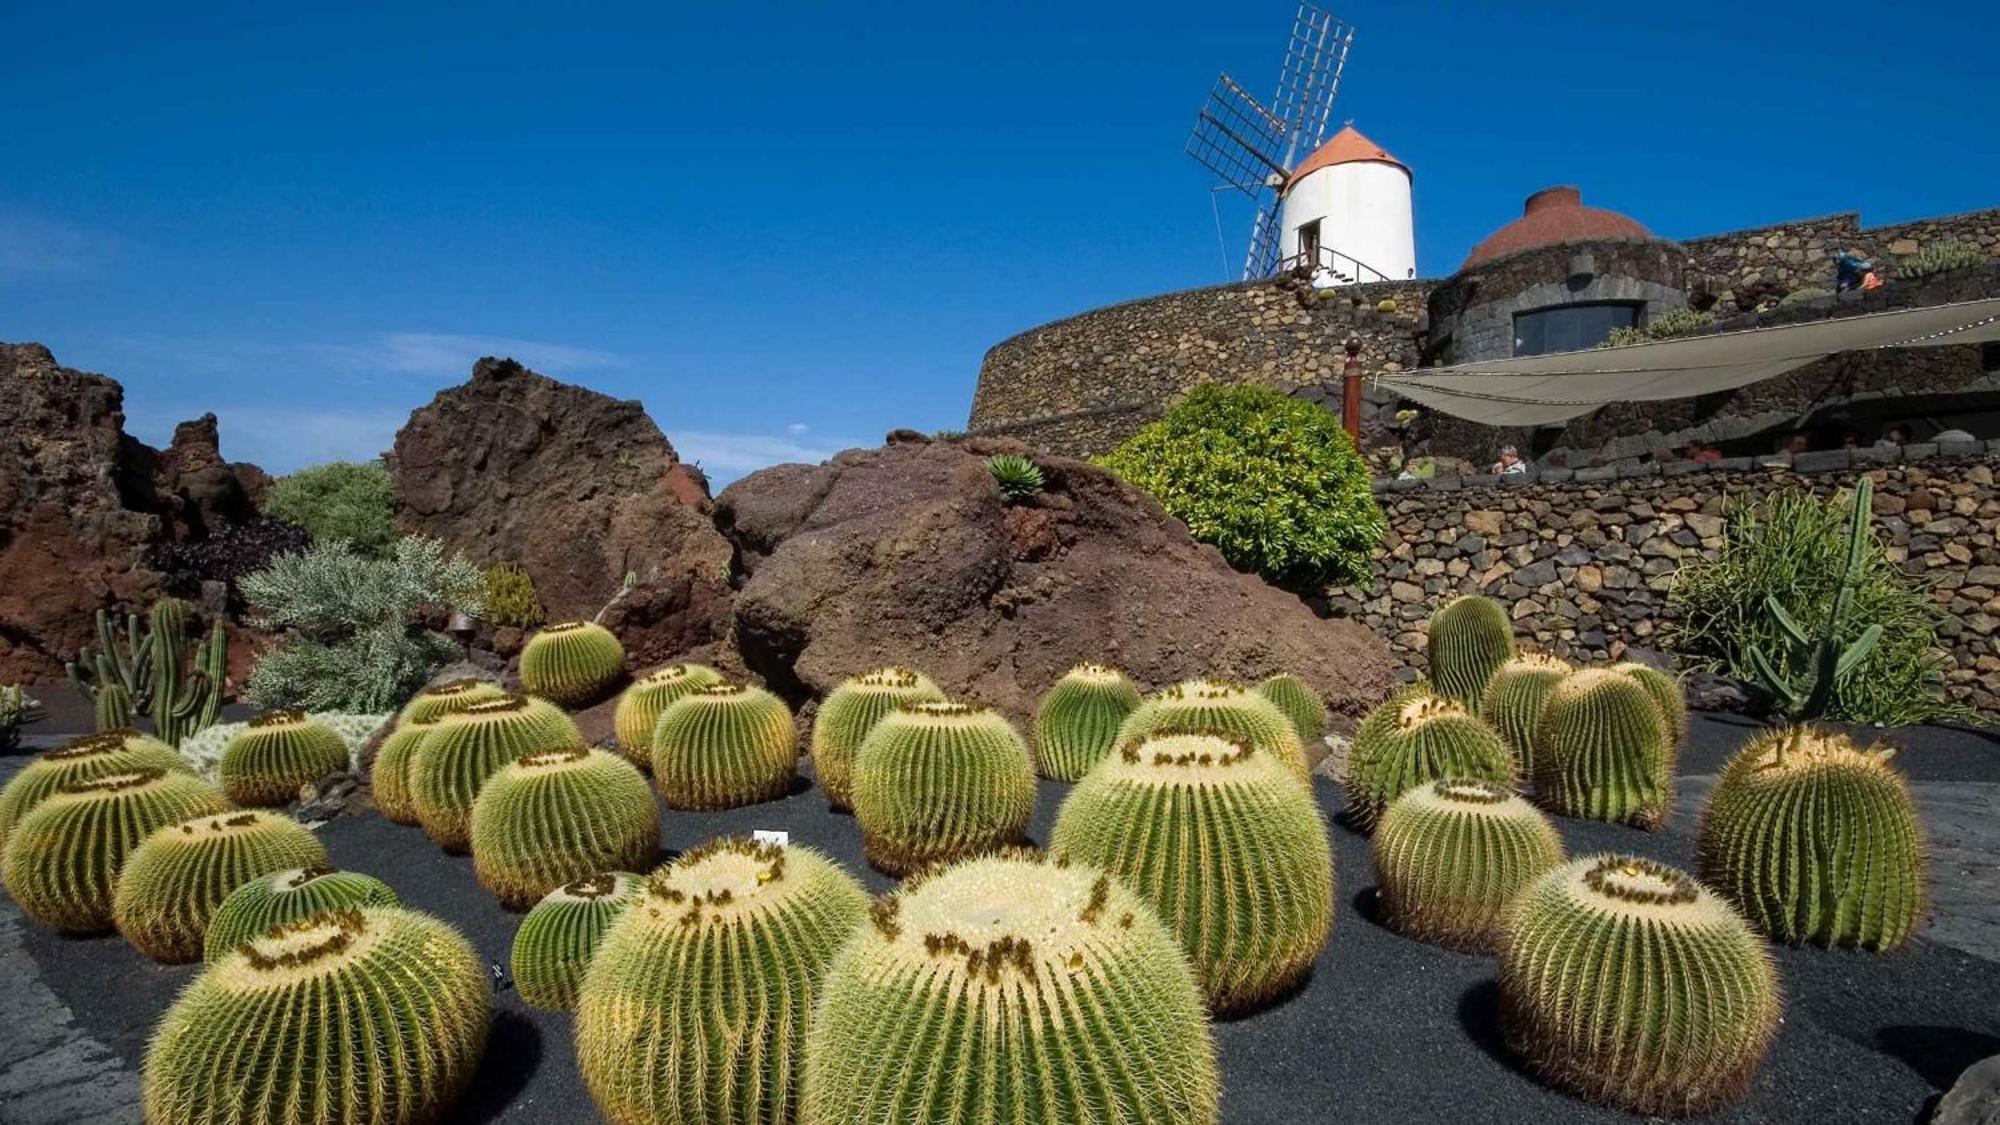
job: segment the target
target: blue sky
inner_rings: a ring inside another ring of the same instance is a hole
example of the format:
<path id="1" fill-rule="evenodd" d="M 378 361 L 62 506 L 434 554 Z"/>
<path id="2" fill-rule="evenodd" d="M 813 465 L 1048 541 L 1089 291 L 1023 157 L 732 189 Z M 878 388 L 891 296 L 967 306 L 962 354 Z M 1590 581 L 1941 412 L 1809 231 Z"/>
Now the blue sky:
<path id="1" fill-rule="evenodd" d="M 46 342 L 63 362 L 121 379 L 132 429 L 158 443 L 177 419 L 215 410 L 228 454 L 278 469 L 384 449 L 405 416 L 491 351 L 645 405 L 679 449 L 726 481 L 755 466 L 876 442 L 890 427 L 963 427 L 983 351 L 1016 330 L 1105 303 L 1222 280 L 1241 255 L 1248 213 L 1228 210 L 1220 249 L 1205 174 L 1180 152 L 1195 109 L 1219 68 L 1267 95 L 1293 7 L 1287 3 L 730 5 L 628 4 L 82 4 L 0 0 L 0 339 Z M 1348 3 L 1358 39 L 1336 111 L 1414 168 L 1421 272 L 1443 275 L 1534 188 L 1566 182 L 1674 237 L 1856 208 L 1870 224 L 2000 205 L 2000 134 L 1992 74 L 2000 37 L 1982 4 L 1766 3 L 1709 13 L 1654 5 Z"/>

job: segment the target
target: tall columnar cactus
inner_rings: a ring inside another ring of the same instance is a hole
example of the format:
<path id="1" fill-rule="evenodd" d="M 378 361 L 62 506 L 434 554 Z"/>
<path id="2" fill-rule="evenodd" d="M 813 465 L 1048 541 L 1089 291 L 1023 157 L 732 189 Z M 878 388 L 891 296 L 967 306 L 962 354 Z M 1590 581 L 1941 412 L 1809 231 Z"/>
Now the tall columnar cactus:
<path id="1" fill-rule="evenodd" d="M 93 932 L 111 928 L 114 885 L 128 854 L 152 831 L 193 817 L 224 812 L 229 806 L 220 791 L 191 774 L 149 766 L 67 782 L 28 812 L 9 835 L 4 858 L 6 885 L 26 915 L 44 925 L 70 932 Z"/>
<path id="2" fill-rule="evenodd" d="M 1212 1008 L 1229 1012 L 1255 1007 L 1290 988 L 1309 971 L 1329 933 L 1333 918 L 1335 876 L 1326 826 L 1316 801 L 1282 765 L 1235 736 L 1192 733 L 1156 736 L 1130 743 L 1089 773 L 1063 803 L 1051 840 L 1051 854 L 1110 871 L 1155 908 L 1187 952 Z"/>
<path id="3" fill-rule="evenodd" d="M 1234 735 L 1249 741 L 1256 750 L 1271 755 L 1286 765 L 1303 783 L 1310 775 L 1305 749 L 1291 720 L 1270 700 L 1248 687 L 1218 679 L 1194 679 L 1175 684 L 1145 698 L 1120 726 L 1114 744 L 1121 747 L 1134 739 L 1165 730 L 1207 730 Z"/>
<path id="4" fill-rule="evenodd" d="M 1410 788 L 1446 778 L 1471 778 L 1511 786 L 1515 777 L 1513 759 L 1500 735 L 1451 696 L 1435 693 L 1426 683 L 1409 686 L 1370 713 L 1358 727 L 1351 744 L 1345 787 L 1351 816 L 1364 828 L 1371 828 L 1391 801 Z"/>
<path id="5" fill-rule="evenodd" d="M 1500 915 L 1516 893 L 1563 860 L 1563 845 L 1554 827 L 1540 811 L 1506 787 L 1480 779 L 1445 779 L 1414 787 L 1391 802 L 1371 840 L 1383 918 L 1395 929 L 1417 939 L 1467 951 L 1488 952 L 1498 940 Z"/>
<path id="6" fill-rule="evenodd" d="M 414 761 L 426 737 L 437 725 L 438 719 L 406 718 L 384 737 L 376 752 L 370 773 L 371 790 L 375 804 L 384 817 L 393 823 L 405 825 L 420 824 L 411 787 Z"/>
<path id="7" fill-rule="evenodd" d="M 1863 663 L 1881 639 L 1885 628 L 1881 623 L 1869 624 L 1848 642 L 1841 639 L 1849 630 L 1848 616 L 1872 546 L 1872 479 L 1865 475 L 1858 479 L 1851 503 L 1847 556 L 1833 602 L 1816 635 L 1810 635 L 1773 594 L 1765 597 L 1765 610 L 1778 627 L 1784 647 L 1779 649 L 1749 648 L 1748 657 L 1762 685 L 1777 700 L 1777 709 L 1795 723 L 1815 720 L 1827 714 L 1837 682 Z"/>
<path id="8" fill-rule="evenodd" d="M 1754 738 L 1726 765 L 1703 813 L 1697 855 L 1701 879 L 1736 904 L 1756 927 L 1778 941 L 1881 951 L 1903 946 L 1923 923 L 1927 899 L 1924 833 L 1906 782 L 1887 762 L 1893 749 L 1862 749 L 1840 733 L 1801 727 L 1771 731 Z"/>
<path id="9" fill-rule="evenodd" d="M 644 777 L 630 763 L 607 751 L 570 747 L 525 755 L 491 776 L 479 791 L 470 816 L 471 845 L 477 880 L 509 908 L 525 908 L 563 884 L 609 869 L 650 867 L 658 855 L 660 821 L 657 805 Z"/>
<path id="10" fill-rule="evenodd" d="M 219 620 L 192 654 L 191 667 L 186 646 L 186 604 L 168 597 L 154 603 L 144 632 L 137 614 L 127 614 L 122 637 L 106 611 L 98 610 L 97 621 L 100 648 L 94 653 L 86 647 L 67 669 L 72 684 L 94 696 L 99 729 L 130 727 L 138 713 L 151 717 L 155 736 L 172 745 L 218 721 L 227 677 L 227 637 Z"/>
<path id="11" fill-rule="evenodd" d="M 477 703 L 504 697 L 508 693 L 496 682 L 474 678 L 460 678 L 433 684 L 420 691 L 406 703 L 397 716 L 398 725 L 415 722 L 433 722 L 447 714 L 456 713 Z"/>
<path id="12" fill-rule="evenodd" d="M 659 717 L 673 702 L 703 687 L 724 681 L 721 673 L 701 664 L 684 663 L 663 666 L 641 675 L 621 694 L 614 712 L 614 729 L 620 753 L 645 774 L 651 771 L 652 734 Z"/>
<path id="13" fill-rule="evenodd" d="M 1550 693 L 1539 725 L 1535 764 L 1535 795 L 1538 802 L 1560 815 L 1625 823 L 1650 830 L 1663 824 L 1672 809 L 1673 754 L 1668 722 L 1653 697 L 1636 679 L 1607 668 L 1581 670 L 1563 679 Z"/>
<path id="14" fill-rule="evenodd" d="M 471 813 L 474 800 L 485 780 L 526 754 L 583 745 L 581 733 L 566 713 L 548 701 L 512 695 L 479 703 L 441 719 L 423 738 L 409 766 L 411 799 L 426 834 L 446 850 L 461 851 L 469 847 Z"/>
<path id="15" fill-rule="evenodd" d="M 137 720 L 137 712 L 128 689 L 120 683 L 113 682 L 102 684 L 93 689 L 93 713 L 97 731 L 103 731 L 131 728 Z"/>
<path id="16" fill-rule="evenodd" d="M 1648 1115 L 1690 1115 L 1712 1110 L 1739 1096 L 1751 1080 L 1775 1032 L 1782 1000 L 1772 961 L 1763 943 L 1725 901 L 1681 871 L 1648 859 L 1600 854 L 1579 859 L 1545 873 L 1511 902 L 1503 919 L 1498 961 L 1502 1031 L 1511 1047 L 1547 1082 L 1634 1113 Z"/>
<path id="17" fill-rule="evenodd" d="M 1319 693 L 1301 678 L 1291 673 L 1280 673 L 1269 677 L 1255 685 L 1255 690 L 1273 702 L 1291 720 L 1303 744 L 1310 745 L 1322 739 L 1326 735 L 1327 709 Z"/>
<path id="18" fill-rule="evenodd" d="M 1039 773 L 1051 779 L 1077 781 L 1114 749 L 1119 728 L 1142 701 L 1138 690 L 1122 672 L 1103 663 L 1085 662 L 1066 672 L 1042 699 L 1031 728 Z"/>
<path id="19" fill-rule="evenodd" d="M 153 831 L 133 850 L 120 871 L 114 892 L 113 913 L 116 928 L 135 948 L 158 962 L 174 964 L 200 959 L 209 923 L 224 900 L 242 883 L 275 871 L 326 864 L 330 857 L 316 836 L 291 818 L 262 810 L 205 815 Z"/>
<path id="20" fill-rule="evenodd" d="M 854 810 L 867 860 L 885 873 L 901 876 L 930 864 L 948 863 L 1020 841 L 1032 814 L 1037 789 L 1029 749 L 1005 717 L 979 704 L 928 701 L 904 704 L 876 725 L 865 739 L 855 762 Z"/>
<path id="21" fill-rule="evenodd" d="M 1219 1071 L 1198 985 L 1174 936 L 1135 893 L 1100 870 L 1016 855 L 977 859 L 908 883 L 876 904 L 869 925 L 837 955 L 809 1036 L 802 1125 L 845 1125 L 915 1120 L 1043 1125 L 1117 1121 L 1169 1125 L 1201 1125 L 1218 1120 Z"/>
<path id="22" fill-rule="evenodd" d="M 1643 687 L 1658 707 L 1667 725 L 1672 747 L 1676 752 L 1688 734 L 1691 718 L 1684 687 L 1678 677 L 1638 662 L 1623 662 L 1612 666 L 1612 670 L 1631 677 Z"/>
<path id="23" fill-rule="evenodd" d="M 301 787 L 350 768 L 350 752 L 347 742 L 333 729 L 299 711 L 272 711 L 254 718 L 222 750 L 217 773 L 225 794 L 236 804 L 246 806 L 281 806 L 297 798 Z"/>
<path id="24" fill-rule="evenodd" d="M 863 740 L 878 722 L 904 702 L 943 701 L 946 697 L 934 682 L 920 673 L 901 667 L 876 668 L 841 682 L 820 704 L 812 730 L 811 754 L 817 780 L 833 809 L 851 810 L 853 762 Z"/>
<path id="25" fill-rule="evenodd" d="M 1559 681 L 1574 670 L 1573 666 L 1557 657 L 1539 652 L 1522 652 L 1502 664 L 1489 680 L 1479 706 L 1480 716 L 1501 735 L 1515 758 L 1517 771 L 1531 777 L 1534 766 L 1534 748 L 1541 714 L 1548 695 Z"/>
<path id="26" fill-rule="evenodd" d="M 243 882 L 222 901 L 210 919 L 202 944 L 204 961 L 212 963 L 222 960 L 239 947 L 275 927 L 295 923 L 322 912 L 363 907 L 392 907 L 400 905 L 400 898 L 389 885 L 372 876 L 358 872 L 337 870 L 322 863 L 304 867 L 285 869 Z"/>
<path id="27" fill-rule="evenodd" d="M 530 910 L 516 932 L 509 958 L 516 987 L 524 1001 L 537 1008 L 563 1010 L 574 1007 L 583 976 L 606 932 L 642 894 L 646 882 L 639 875 L 618 871 L 590 875 L 552 890 Z"/>
<path id="28" fill-rule="evenodd" d="M 12 751 L 18 744 L 21 727 L 40 718 L 42 713 L 40 703 L 28 694 L 24 686 L 17 684 L 10 685 L 0 684 L 0 753 Z"/>
<path id="29" fill-rule="evenodd" d="M 605 1117 L 616 1123 L 731 1125 L 795 1120 L 799 1100 L 806 1035 L 829 963 L 867 919 L 869 896 L 852 876 L 809 847 L 766 845 L 736 838 L 711 841 L 653 872 L 642 895 L 613 923 L 585 973 L 575 1008 L 577 1055 L 587 1086 Z"/>
<path id="30" fill-rule="evenodd" d="M 1507 612 L 1493 600 L 1475 594 L 1456 598 L 1435 612 L 1427 625 L 1427 655 L 1431 679 L 1439 691 L 1474 708 L 1480 703 L 1489 678 L 1514 654 L 1513 626 Z"/>
<path id="31" fill-rule="evenodd" d="M 797 765 L 797 730 L 792 714 L 782 700 L 764 689 L 737 684 L 719 683 L 700 688 L 667 707 L 654 729 L 652 759 L 654 779 L 667 804 L 674 809 L 715 810 L 754 804 L 785 795 L 795 778 Z"/>
<path id="32" fill-rule="evenodd" d="M 591 622 L 571 621 L 548 626 L 530 637 L 521 653 L 519 671 L 524 691 L 569 707 L 585 706 L 603 697 L 624 674 L 625 651 L 615 635 L 602 626 Z"/>
<path id="33" fill-rule="evenodd" d="M 114 773 L 152 768 L 193 775 L 192 765 L 175 750 L 133 729 L 100 731 L 72 741 L 25 764 L 0 792 L 0 855 L 14 826 L 28 813 L 64 785 Z"/>
<path id="34" fill-rule="evenodd" d="M 327 911 L 272 928 L 205 968 L 162 1018 L 147 1051 L 140 1084 L 145 1119 L 154 1125 L 213 1125 L 218 1122 L 279 1121 L 337 1125 L 443 1121 L 470 1083 L 485 1048 L 489 1017 L 489 988 L 485 964 L 469 942 L 444 921 L 399 907 L 364 907 Z"/>

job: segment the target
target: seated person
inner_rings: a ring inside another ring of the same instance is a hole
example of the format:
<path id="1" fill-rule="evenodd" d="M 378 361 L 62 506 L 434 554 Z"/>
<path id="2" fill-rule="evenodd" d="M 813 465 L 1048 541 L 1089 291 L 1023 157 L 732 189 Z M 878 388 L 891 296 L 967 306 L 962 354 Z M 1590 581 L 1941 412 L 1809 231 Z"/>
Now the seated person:
<path id="1" fill-rule="evenodd" d="M 1515 446 L 1507 445 L 1501 448 L 1498 461 L 1489 468 L 1488 472 L 1494 474 L 1509 475 L 1526 473 L 1528 466 L 1520 457 Z"/>

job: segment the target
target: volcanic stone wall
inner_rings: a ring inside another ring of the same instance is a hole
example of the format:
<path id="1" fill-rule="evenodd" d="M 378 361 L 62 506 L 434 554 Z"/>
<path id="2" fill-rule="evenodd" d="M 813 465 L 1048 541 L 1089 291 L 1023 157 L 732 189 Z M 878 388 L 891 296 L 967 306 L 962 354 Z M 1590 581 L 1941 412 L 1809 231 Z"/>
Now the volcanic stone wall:
<path id="1" fill-rule="evenodd" d="M 1711 291 L 1725 305 L 1748 311 L 1765 298 L 1775 298 L 1805 286 L 1832 287 L 1834 256 L 1850 249 L 1892 272 L 1898 261 L 1940 243 L 1959 242 L 1983 250 L 1989 259 L 2000 258 L 2000 208 L 1863 228 L 1856 211 L 1712 235 L 1682 242 L 1694 269 L 1707 276 Z"/>

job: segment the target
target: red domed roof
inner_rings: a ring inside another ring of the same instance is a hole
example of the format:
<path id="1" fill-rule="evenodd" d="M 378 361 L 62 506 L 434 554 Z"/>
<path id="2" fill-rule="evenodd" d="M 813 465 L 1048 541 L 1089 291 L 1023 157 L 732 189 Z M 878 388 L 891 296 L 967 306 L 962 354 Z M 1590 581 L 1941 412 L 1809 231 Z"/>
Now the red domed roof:
<path id="1" fill-rule="evenodd" d="M 1557 186 L 1539 190 L 1526 199 L 1523 215 L 1494 232 L 1474 248 L 1461 265 L 1461 270 L 1500 256 L 1534 247 L 1572 240 L 1626 237 L 1653 238 L 1652 232 L 1634 220 L 1615 211 L 1582 206 L 1579 189 L 1573 186 Z"/>
<path id="2" fill-rule="evenodd" d="M 1284 190 L 1288 190 L 1305 176 L 1320 169 L 1346 163 L 1366 161 L 1389 164 L 1409 173 L 1409 169 L 1377 144 L 1364 136 L 1350 124 L 1345 126 L 1313 152 L 1293 170 L 1287 179 Z"/>

